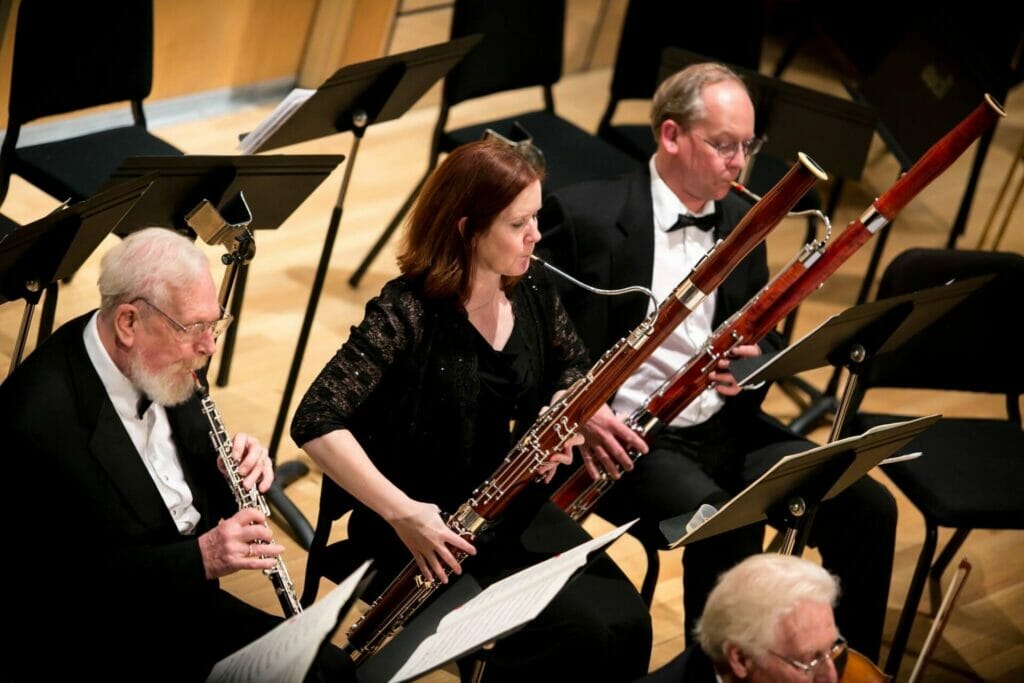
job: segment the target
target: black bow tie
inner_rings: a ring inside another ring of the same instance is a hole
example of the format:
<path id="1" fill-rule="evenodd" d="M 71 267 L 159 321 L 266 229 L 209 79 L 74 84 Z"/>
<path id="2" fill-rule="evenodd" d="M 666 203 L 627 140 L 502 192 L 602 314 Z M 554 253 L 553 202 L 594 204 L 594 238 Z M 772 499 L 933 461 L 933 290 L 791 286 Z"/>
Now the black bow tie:
<path id="1" fill-rule="evenodd" d="M 148 409 L 152 403 L 152 400 L 145 394 L 141 394 L 138 400 L 137 405 L 137 417 L 141 420 Z"/>
<path id="2" fill-rule="evenodd" d="M 717 212 L 702 216 L 694 216 L 690 214 L 679 214 L 678 219 L 672 226 L 667 229 L 668 233 L 686 227 L 693 226 L 705 232 L 712 230 L 717 225 Z"/>

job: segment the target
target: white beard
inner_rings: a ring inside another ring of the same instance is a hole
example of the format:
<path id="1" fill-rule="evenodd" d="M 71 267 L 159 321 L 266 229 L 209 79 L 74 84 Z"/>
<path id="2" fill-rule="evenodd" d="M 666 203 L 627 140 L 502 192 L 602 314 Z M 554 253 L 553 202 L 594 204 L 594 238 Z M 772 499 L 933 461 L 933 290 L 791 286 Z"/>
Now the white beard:
<path id="1" fill-rule="evenodd" d="M 176 373 L 182 368 L 182 364 L 174 364 L 157 373 L 150 372 L 146 369 L 141 356 L 136 355 L 131 358 L 129 377 L 137 388 L 157 404 L 166 407 L 174 406 L 182 403 L 189 399 L 195 391 L 195 385 L 191 375 L 187 374 L 177 375 Z M 203 359 L 197 359 L 195 370 L 203 366 Z"/>

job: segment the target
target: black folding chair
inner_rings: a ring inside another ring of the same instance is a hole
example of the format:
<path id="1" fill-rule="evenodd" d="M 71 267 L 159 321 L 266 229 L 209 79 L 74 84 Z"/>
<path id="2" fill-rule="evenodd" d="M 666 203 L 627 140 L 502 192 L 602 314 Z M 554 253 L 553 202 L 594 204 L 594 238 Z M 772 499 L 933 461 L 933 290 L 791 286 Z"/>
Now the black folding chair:
<path id="1" fill-rule="evenodd" d="M 5 199 L 13 173 L 60 201 L 80 202 L 96 194 L 122 161 L 130 156 L 179 155 L 183 152 L 147 131 L 142 105 L 152 86 L 153 21 L 151 0 L 122 3 L 67 3 L 50 0 L 33 0 L 20 3 L 15 30 L 8 123 L 0 154 L 0 205 Z M 36 119 L 129 100 L 134 124 L 17 148 L 22 126 Z M 48 336 L 56 307 L 57 283 L 47 288 L 38 339 Z"/>
<path id="2" fill-rule="evenodd" d="M 6 196 L 11 174 L 16 174 L 58 200 L 82 201 L 94 195 L 123 160 L 131 156 L 181 155 L 182 151 L 148 132 L 142 106 L 152 87 L 153 31 L 152 3 L 148 0 L 125 3 L 70 3 L 41 0 L 20 3 L 15 31 L 8 125 L 0 156 L 0 204 Z M 19 148 L 17 144 L 23 124 L 43 117 L 72 112 L 129 100 L 134 124 Z"/>
<path id="3" fill-rule="evenodd" d="M 923 452 L 920 458 L 883 466 L 883 470 L 925 518 L 925 537 L 885 667 L 887 673 L 896 676 L 928 574 L 934 586 L 973 528 L 1024 530 L 1024 433 L 1022 429 L 1020 399 L 1024 391 L 1024 358 L 1014 350 L 1005 319 L 1020 309 L 1020 296 L 1024 289 L 1024 258 L 1020 254 L 942 249 L 912 249 L 897 256 L 885 271 L 879 287 L 878 299 L 940 285 L 948 281 L 993 273 L 997 277 L 894 352 L 874 357 L 862 371 L 850 411 L 859 410 L 850 426 L 852 434 L 877 425 L 907 419 L 902 415 L 881 414 L 859 409 L 865 394 L 876 388 L 904 388 L 997 395 L 1006 399 L 1005 415 L 994 414 L 983 417 L 945 417 L 907 446 L 907 452 Z M 934 562 L 939 527 L 955 528 L 955 534 Z"/>

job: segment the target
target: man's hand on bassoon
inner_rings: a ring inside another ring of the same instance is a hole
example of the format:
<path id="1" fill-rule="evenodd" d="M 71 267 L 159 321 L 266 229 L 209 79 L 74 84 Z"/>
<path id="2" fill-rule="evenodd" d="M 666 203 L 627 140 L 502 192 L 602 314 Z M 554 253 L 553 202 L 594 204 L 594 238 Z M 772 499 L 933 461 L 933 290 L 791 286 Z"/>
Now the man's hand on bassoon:
<path id="1" fill-rule="evenodd" d="M 603 405 L 580 430 L 585 440 L 580 449 L 583 462 L 590 476 L 596 479 L 600 477 L 602 468 L 614 479 L 620 479 L 622 470 L 630 471 L 635 467 L 626 450 L 631 449 L 647 454 L 648 448 L 646 442 L 623 422 L 607 405 Z"/>

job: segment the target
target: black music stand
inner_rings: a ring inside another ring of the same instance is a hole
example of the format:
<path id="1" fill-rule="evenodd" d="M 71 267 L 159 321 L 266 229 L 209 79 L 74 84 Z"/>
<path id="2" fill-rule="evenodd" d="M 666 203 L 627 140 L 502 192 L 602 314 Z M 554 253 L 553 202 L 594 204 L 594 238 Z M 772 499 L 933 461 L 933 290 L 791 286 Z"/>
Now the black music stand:
<path id="1" fill-rule="evenodd" d="M 1007 94 L 1009 70 L 998 74 L 983 66 L 972 50 L 956 50 L 949 40 L 942 40 L 924 31 L 911 31 L 902 37 L 871 74 L 858 85 L 843 83 L 853 100 L 878 111 L 877 128 L 880 137 L 899 164 L 899 175 L 905 173 L 931 146 L 965 117 L 988 92 L 1001 102 Z M 947 240 L 946 248 L 954 248 L 958 237 L 964 232 L 981 170 L 996 129 L 992 126 L 981 135 L 961 201 Z M 789 425 L 799 432 L 805 433 L 826 414 L 836 410 L 840 373 L 837 368 L 832 374 L 824 391 L 813 397 L 807 408 Z M 890 234 L 894 228 L 895 220 L 888 223 L 876 237 L 866 271 L 854 304 L 867 302 Z"/>
<path id="2" fill-rule="evenodd" d="M 701 540 L 767 519 L 786 530 L 781 553 L 800 556 L 805 546 L 814 511 L 820 504 L 843 491 L 938 420 L 940 416 L 932 415 L 907 421 L 874 428 L 859 436 L 850 437 L 782 458 L 767 471 L 713 514 L 687 532 L 687 526 L 693 515 L 689 513 L 662 521 L 659 527 L 672 548 Z"/>
<path id="3" fill-rule="evenodd" d="M 446 43 L 343 67 L 333 75 L 253 152 L 257 152 L 350 131 L 354 136 L 338 197 L 330 219 L 323 247 L 312 285 L 310 295 L 269 448 L 272 459 L 276 457 L 285 427 L 285 423 L 328 268 L 343 210 L 344 201 L 362 137 L 369 126 L 400 117 L 458 62 L 480 40 L 480 36 L 470 36 Z M 302 547 L 309 549 L 308 541 Z"/>
<path id="4" fill-rule="evenodd" d="M 850 375 L 837 410 L 828 442 L 836 441 L 841 433 L 860 373 L 868 360 L 879 354 L 895 350 L 921 330 L 933 323 L 994 276 L 989 275 L 856 306 L 831 317 L 801 339 L 779 352 L 759 357 L 733 361 L 730 367 L 738 384 L 744 386 L 794 375 L 801 372 L 829 365 L 848 368 Z"/>
<path id="5" fill-rule="evenodd" d="M 48 291 L 39 328 L 39 341 L 43 340 L 52 329 L 57 295 L 56 283 L 77 271 L 151 185 L 155 176 L 149 175 L 101 191 L 89 199 L 70 206 L 62 206 L 47 216 L 10 232 L 0 240 L 0 303 L 24 298 L 26 304 L 16 344 L 11 357 L 11 373 L 22 359 L 34 311 L 44 291 Z"/>
<path id="6" fill-rule="evenodd" d="M 221 259 L 227 267 L 220 291 L 220 303 L 238 319 L 243 295 L 245 266 L 256 251 L 251 229 L 277 229 L 344 159 L 342 155 L 198 156 L 134 157 L 125 161 L 108 182 L 148 174 L 157 174 L 150 191 L 119 223 L 118 232 L 124 235 L 145 227 L 158 226 L 198 233 L 208 244 L 225 246 L 228 252 Z M 293 461 L 276 468 L 275 481 L 265 498 L 281 513 L 293 538 L 307 549 L 312 537 L 312 528 L 301 512 L 284 494 L 284 487 L 308 471 L 302 462 Z M 229 361 L 226 339 L 220 367 Z"/>

